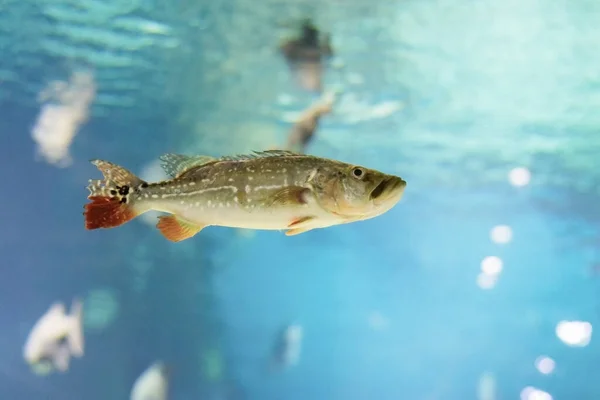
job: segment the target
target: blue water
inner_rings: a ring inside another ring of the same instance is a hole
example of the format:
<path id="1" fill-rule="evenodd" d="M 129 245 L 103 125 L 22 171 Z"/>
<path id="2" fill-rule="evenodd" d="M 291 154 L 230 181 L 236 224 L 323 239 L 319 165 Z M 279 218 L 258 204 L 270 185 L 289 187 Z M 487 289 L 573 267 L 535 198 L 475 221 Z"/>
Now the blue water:
<path id="1" fill-rule="evenodd" d="M 89 10 L 110 4 L 118 15 L 158 20 L 172 27 L 177 44 L 172 50 L 113 50 L 117 43 L 87 47 L 59 32 L 56 26 L 91 26 L 121 35 L 107 11 L 95 23 L 60 21 L 47 7 L 74 7 L 69 1 L 0 4 L 0 47 L 8 54 L 0 62 L 0 180 L 4 186 L 0 230 L 3 272 L 0 281 L 0 400 L 126 400 L 136 378 L 156 359 L 171 365 L 170 400 L 305 400 L 496 400 L 599 399 L 597 333 L 585 344 L 569 345 L 556 333 L 560 321 L 584 321 L 598 325 L 599 150 L 598 125 L 599 6 L 594 2 L 434 1 L 380 2 L 369 8 L 332 1 L 301 6 L 283 2 L 253 5 L 240 0 L 193 4 L 85 2 Z M 99 175 L 88 159 L 104 158 L 138 173 L 166 152 L 228 156 L 284 143 L 291 122 L 283 114 L 307 107 L 315 97 L 295 87 L 282 60 L 272 49 L 280 22 L 306 12 L 331 30 L 343 69 L 329 68 L 324 86 L 344 89 L 335 114 L 325 118 L 308 152 L 401 175 L 408 183 L 404 197 L 392 211 L 374 219 L 288 237 L 279 232 L 245 232 L 211 226 L 189 241 L 171 244 L 142 219 L 111 230 L 85 231 L 82 216 L 87 180 Z M 31 131 L 40 110 L 35 94 L 51 79 L 67 80 L 69 71 L 82 64 L 94 69 L 99 91 L 89 121 L 81 127 L 70 149 L 74 162 L 64 169 L 36 158 Z M 34 323 L 55 300 L 70 303 L 75 296 L 86 300 L 85 357 L 71 360 L 69 372 L 40 377 L 31 372 L 22 357 L 22 347 Z M 279 330 L 295 322 L 305 331 L 298 365 L 272 375 L 264 371 Z M 476 283 L 486 256 L 500 256 L 504 266 L 493 288 L 485 289 Z M 135 59 L 132 65 L 114 68 L 76 54 L 85 48 Z M 531 184 L 520 188 L 509 184 L 508 173 L 518 166 L 531 170 Z M 504 245 L 492 242 L 489 231 L 499 224 L 512 228 L 512 240 Z M 367 112 L 385 101 L 403 105 L 390 115 L 366 118 Z M 535 366 L 539 357 L 551 357 L 556 367 L 546 375 Z M 110 293 L 111 305 L 94 303 L 91 293 Z M 483 376 L 492 377 L 495 388 L 480 396 Z M 64 53 L 40 39 L 49 38 L 64 44 Z M 524 398 L 526 386 L 546 393 Z M 133 103 L 110 103 L 110 95 Z M 26 21 L 16 25 L 14 14 Z"/>

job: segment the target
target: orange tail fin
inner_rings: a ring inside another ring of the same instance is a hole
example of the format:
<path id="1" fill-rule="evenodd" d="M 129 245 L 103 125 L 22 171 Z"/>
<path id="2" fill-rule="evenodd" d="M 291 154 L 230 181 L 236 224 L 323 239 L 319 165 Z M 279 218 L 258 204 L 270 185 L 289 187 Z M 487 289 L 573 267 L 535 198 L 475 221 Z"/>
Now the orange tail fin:
<path id="1" fill-rule="evenodd" d="M 131 220 L 141 213 L 136 209 L 133 194 L 137 194 L 149 185 L 130 172 L 121 167 L 106 161 L 98 160 L 92 160 L 92 163 L 101 171 L 104 176 L 104 180 L 90 180 L 87 188 L 90 192 L 88 199 L 92 201 L 85 205 L 85 210 L 84 212 L 86 229 L 110 228 L 119 226 Z"/>

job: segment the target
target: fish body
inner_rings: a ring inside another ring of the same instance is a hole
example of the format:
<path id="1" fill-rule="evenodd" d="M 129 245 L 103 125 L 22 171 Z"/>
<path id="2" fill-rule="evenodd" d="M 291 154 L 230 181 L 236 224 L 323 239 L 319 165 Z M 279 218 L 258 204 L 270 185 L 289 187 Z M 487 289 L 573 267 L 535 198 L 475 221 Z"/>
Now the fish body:
<path id="1" fill-rule="evenodd" d="M 36 322 L 27 339 L 23 351 L 24 360 L 29 364 L 33 371 L 39 374 L 46 374 L 55 369 L 63 372 L 68 369 L 71 356 L 80 357 L 84 355 L 84 346 L 82 320 L 83 310 L 83 303 L 79 300 L 74 300 L 70 315 L 66 314 L 64 303 L 54 303 L 44 315 Z"/>
<path id="2" fill-rule="evenodd" d="M 297 364 L 299 360 L 303 335 L 303 329 L 301 325 L 293 324 L 282 329 L 277 336 L 271 357 L 271 362 L 270 364 L 271 370 L 277 369 L 282 370 Z"/>
<path id="3" fill-rule="evenodd" d="M 130 394 L 130 400 L 166 400 L 168 395 L 169 368 L 162 361 L 157 361 L 148 367 L 135 381 Z"/>
<path id="4" fill-rule="evenodd" d="M 193 236 L 208 225 L 263 230 L 287 230 L 286 235 L 294 235 L 312 230 L 376 217 L 391 209 L 402 197 L 406 182 L 399 177 L 333 160 L 281 150 L 273 150 L 242 156 L 215 158 L 204 156 L 189 156 L 168 154 L 161 157 L 163 168 L 173 178 L 155 183 L 146 183 L 120 166 L 101 160 L 91 161 L 104 173 L 104 180 L 91 180 L 89 186 L 91 203 L 85 205 L 86 229 L 109 228 L 121 225 L 147 211 L 154 210 L 172 214 L 160 217 L 157 226 L 163 235 L 173 241 L 180 241 Z"/>

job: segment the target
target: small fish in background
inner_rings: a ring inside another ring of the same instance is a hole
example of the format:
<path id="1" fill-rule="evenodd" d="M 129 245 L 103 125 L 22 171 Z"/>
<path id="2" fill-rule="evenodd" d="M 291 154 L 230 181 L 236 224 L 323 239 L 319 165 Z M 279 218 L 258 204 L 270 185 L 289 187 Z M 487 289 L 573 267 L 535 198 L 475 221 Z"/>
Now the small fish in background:
<path id="1" fill-rule="evenodd" d="M 92 71 L 75 71 L 71 76 L 68 82 L 60 81 L 52 81 L 38 96 L 38 101 L 44 103 L 31 133 L 33 139 L 37 144 L 36 159 L 45 161 L 58 167 L 63 168 L 72 165 L 72 159 L 69 152 L 69 148 L 80 128 L 88 119 L 91 105 L 96 95 L 97 86 Z"/>
<path id="2" fill-rule="evenodd" d="M 480 377 L 478 382 L 477 389 L 477 400 L 497 400 L 496 380 L 493 374 L 488 372 L 484 372 Z"/>
<path id="3" fill-rule="evenodd" d="M 40 375 L 46 375 L 56 370 L 63 372 L 68 370 L 71 357 L 82 357 L 84 353 L 83 320 L 83 303 L 78 299 L 73 301 L 70 315 L 66 314 L 64 303 L 54 303 L 44 315 L 36 322 L 27 339 L 24 348 L 24 359 L 30 366 L 33 372 Z"/>
<path id="4" fill-rule="evenodd" d="M 168 390 L 170 374 L 170 369 L 163 361 L 156 361 L 145 370 L 135 381 L 130 394 L 130 400 L 166 400 L 168 397 Z"/>
<path id="5" fill-rule="evenodd" d="M 306 148 L 313 138 L 321 117 L 331 112 L 335 101 L 335 93 L 328 93 L 302 113 L 292 128 L 288 138 L 287 146 L 286 147 L 288 150 L 300 153 L 304 153 Z"/>
<path id="6" fill-rule="evenodd" d="M 329 34 L 322 34 L 310 19 L 305 19 L 301 22 L 299 36 L 284 40 L 280 45 L 279 49 L 300 86 L 305 90 L 321 92 L 322 88 L 323 61 L 332 57 L 333 53 Z"/>
<path id="7" fill-rule="evenodd" d="M 287 236 L 300 234 L 312 230 L 374 218 L 390 210 L 402 197 L 406 184 L 402 178 L 363 167 L 323 158 L 280 150 L 257 152 L 253 154 L 218 158 L 169 154 L 162 156 L 163 168 L 173 179 L 152 183 L 145 182 L 127 170 L 108 161 L 98 160 L 91 161 L 103 174 L 104 180 L 91 180 L 88 186 L 90 202 L 84 206 L 85 229 L 113 228 L 121 225 L 150 210 L 162 211 L 173 215 L 160 216 L 157 227 L 163 236 L 175 242 L 191 238 L 207 226 L 215 226 L 267 230 L 286 230 Z"/>
<path id="8" fill-rule="evenodd" d="M 283 328 L 277 335 L 270 359 L 269 368 L 270 371 L 280 371 L 291 367 L 297 365 L 300 355 L 303 336 L 303 329 L 301 325 L 296 324 L 292 324 Z"/>

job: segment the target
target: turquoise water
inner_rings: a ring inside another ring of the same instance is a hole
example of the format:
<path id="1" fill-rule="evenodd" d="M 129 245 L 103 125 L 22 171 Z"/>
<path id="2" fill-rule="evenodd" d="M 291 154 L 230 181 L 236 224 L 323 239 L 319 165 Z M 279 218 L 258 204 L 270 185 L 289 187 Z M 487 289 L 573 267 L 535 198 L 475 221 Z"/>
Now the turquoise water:
<path id="1" fill-rule="evenodd" d="M 3 117 L 0 121 L 0 176 L 5 187 L 2 225 L 3 277 L 0 281 L 0 400 L 127 399 L 137 377 L 153 362 L 161 359 L 170 365 L 169 399 L 282 399 L 405 400 L 599 399 L 597 380 L 598 266 L 598 167 L 600 3 L 589 1 L 496 1 L 312 2 L 247 2 L 65 1 L 0 1 L 0 101 Z M 108 159 L 150 179 L 161 179 L 157 158 L 167 152 L 221 156 L 282 146 L 294 119 L 317 98 L 296 86 L 275 47 L 292 20 L 308 15 L 331 34 L 336 56 L 327 69 L 323 87 L 341 92 L 332 115 L 325 116 L 307 152 L 400 175 L 409 183 L 402 201 L 391 211 L 375 219 L 286 237 L 283 233 L 210 227 L 186 242 L 169 243 L 157 232 L 153 215 L 112 230 L 85 231 L 81 214 L 88 180 L 99 178 L 89 159 Z M 69 303 L 77 296 L 85 300 L 85 356 L 71 360 L 69 371 L 42 377 L 34 374 L 23 360 L 22 349 L 31 328 L 54 300 Z M 69 146 L 70 164 L 40 154 L 33 132 L 44 109 L 37 96 L 51 81 L 72 82 L 78 70 L 92 81 L 77 85 L 77 105 L 68 116 L 85 116 Z M 303 334 L 299 363 L 274 374 L 265 369 L 280 330 L 288 324 L 300 324 Z M 94 93 L 84 112 L 85 93 Z"/>

